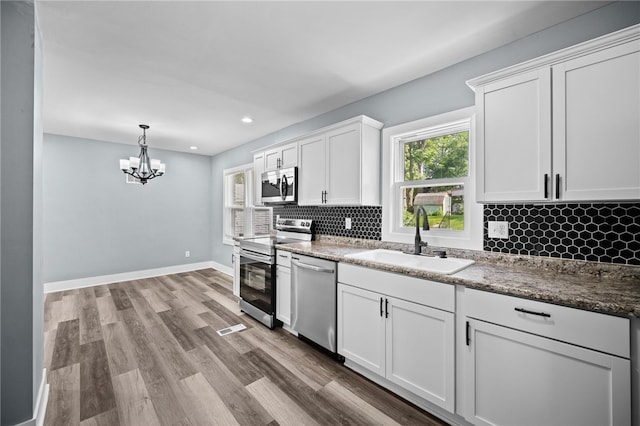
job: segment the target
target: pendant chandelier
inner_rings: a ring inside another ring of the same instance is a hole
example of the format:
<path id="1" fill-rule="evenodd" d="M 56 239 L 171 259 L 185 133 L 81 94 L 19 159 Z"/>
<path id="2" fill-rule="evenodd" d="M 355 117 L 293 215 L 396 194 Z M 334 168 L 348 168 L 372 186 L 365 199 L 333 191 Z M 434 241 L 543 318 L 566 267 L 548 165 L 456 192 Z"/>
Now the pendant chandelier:
<path id="1" fill-rule="evenodd" d="M 165 173 L 165 164 L 156 159 L 149 159 L 147 152 L 146 135 L 146 130 L 149 129 L 149 125 L 141 124 L 138 126 L 143 130 L 143 134 L 138 139 L 138 143 L 141 149 L 139 157 L 131 157 L 128 159 L 120 159 L 120 167 L 123 172 L 139 180 L 142 185 L 146 184 L 148 180 L 161 176 Z"/>

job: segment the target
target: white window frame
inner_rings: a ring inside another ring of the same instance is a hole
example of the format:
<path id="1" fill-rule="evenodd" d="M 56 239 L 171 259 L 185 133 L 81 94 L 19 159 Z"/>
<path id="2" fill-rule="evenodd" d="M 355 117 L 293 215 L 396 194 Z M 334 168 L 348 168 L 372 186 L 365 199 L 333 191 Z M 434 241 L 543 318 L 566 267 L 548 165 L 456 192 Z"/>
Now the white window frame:
<path id="1" fill-rule="evenodd" d="M 382 181 L 382 241 L 413 244 L 416 229 L 402 226 L 402 188 L 409 186 L 435 186 L 459 184 L 464 185 L 464 230 L 433 229 L 428 231 L 421 230 L 422 240 L 433 246 L 477 250 L 482 250 L 483 242 L 483 212 L 482 205 L 476 202 L 475 163 L 475 106 L 458 110 L 382 129 L 382 164 L 383 168 Z M 403 162 L 404 156 L 402 148 L 404 142 L 441 135 L 450 129 L 452 133 L 467 130 L 467 124 L 469 133 L 469 159 L 468 176 L 459 178 L 433 179 L 426 181 L 404 182 L 403 177 L 404 166 Z"/>
<path id="2" fill-rule="evenodd" d="M 234 245 L 234 236 L 228 233 L 228 222 L 231 218 L 231 212 L 234 210 L 242 210 L 244 213 L 244 221 L 245 237 L 249 237 L 254 236 L 254 215 L 256 211 L 268 211 L 269 217 L 269 231 L 271 230 L 272 216 L 272 209 L 268 207 L 258 206 L 254 206 L 254 192 L 253 163 L 246 164 L 223 170 L 223 177 L 222 181 L 223 189 L 223 221 L 222 225 L 223 229 L 223 243 L 229 245 Z M 229 186 L 227 183 L 229 177 L 241 172 L 244 173 L 245 188 L 244 189 L 244 207 L 239 207 L 233 206 L 233 194 L 228 192 Z"/>

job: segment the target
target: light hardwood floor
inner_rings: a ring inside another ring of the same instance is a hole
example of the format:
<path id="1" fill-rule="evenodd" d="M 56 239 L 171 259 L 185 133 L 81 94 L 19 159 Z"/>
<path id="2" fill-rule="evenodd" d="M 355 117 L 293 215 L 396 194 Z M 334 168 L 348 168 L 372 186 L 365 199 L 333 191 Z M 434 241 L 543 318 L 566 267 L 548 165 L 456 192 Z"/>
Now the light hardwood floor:
<path id="1" fill-rule="evenodd" d="M 227 275 L 211 269 L 48 294 L 45 301 L 45 361 L 51 390 L 44 425 L 263 425 L 404 424 L 439 425 L 443 423 L 365 379 L 282 329 L 269 330 L 240 311 L 231 290 L 231 280 Z M 247 325 L 246 330 L 221 337 L 215 331 L 239 323 Z"/>

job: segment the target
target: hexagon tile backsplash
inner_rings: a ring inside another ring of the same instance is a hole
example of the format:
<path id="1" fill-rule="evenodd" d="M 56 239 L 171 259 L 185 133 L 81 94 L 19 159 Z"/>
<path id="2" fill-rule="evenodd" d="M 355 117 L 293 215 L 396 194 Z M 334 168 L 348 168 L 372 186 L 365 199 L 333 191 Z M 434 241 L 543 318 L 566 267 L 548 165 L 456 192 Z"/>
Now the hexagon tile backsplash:
<path id="1" fill-rule="evenodd" d="M 640 265 L 640 203 L 592 204 L 526 204 L 522 205 L 506 204 L 493 204 L 484 206 L 484 251 L 592 261 L 617 264 Z M 273 207 L 274 223 L 276 215 L 289 218 L 309 218 L 315 221 L 317 234 L 374 240 L 381 240 L 382 210 L 381 206 L 347 206 L 343 207 L 283 205 Z M 509 221 L 509 239 L 500 239 L 488 237 L 488 221 Z M 345 230 L 345 217 L 352 218 L 352 230 Z"/>
<path id="2" fill-rule="evenodd" d="M 484 251 L 593 261 L 607 263 L 640 265 L 640 203 L 625 203 L 609 204 L 599 203 L 597 204 L 558 204 L 538 205 L 528 204 L 522 205 L 504 204 L 484 205 Z M 509 221 L 509 239 L 488 238 L 488 221 Z"/>
<path id="3" fill-rule="evenodd" d="M 316 233 L 323 235 L 329 235 L 353 238 L 376 240 L 381 240 L 382 210 L 381 206 L 307 206 L 284 205 L 273 207 L 274 227 L 277 214 L 285 218 L 302 219 L 310 219 L 314 220 L 316 228 Z M 351 229 L 345 229 L 345 218 L 351 218 Z"/>

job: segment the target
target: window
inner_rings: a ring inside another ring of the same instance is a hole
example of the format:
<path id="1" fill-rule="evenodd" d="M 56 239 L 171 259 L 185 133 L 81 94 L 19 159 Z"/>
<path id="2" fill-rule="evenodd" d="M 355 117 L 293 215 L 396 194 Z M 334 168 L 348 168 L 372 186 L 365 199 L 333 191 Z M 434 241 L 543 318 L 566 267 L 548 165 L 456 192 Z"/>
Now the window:
<path id="1" fill-rule="evenodd" d="M 383 131 L 383 240 L 397 242 L 412 243 L 416 225 L 416 214 L 420 208 L 425 210 L 430 230 L 421 232 L 423 240 L 435 246 L 460 248 L 481 249 L 482 239 L 482 208 L 475 201 L 475 183 L 472 178 L 473 128 L 473 108 L 468 108 L 388 128 Z M 420 228 L 424 224 L 421 215 Z"/>
<path id="2" fill-rule="evenodd" d="M 224 198 L 223 224 L 224 228 L 223 243 L 228 244 L 233 244 L 233 237 L 268 235 L 271 229 L 272 211 L 269 207 L 253 207 L 253 163 L 245 165 L 223 171 Z"/>

